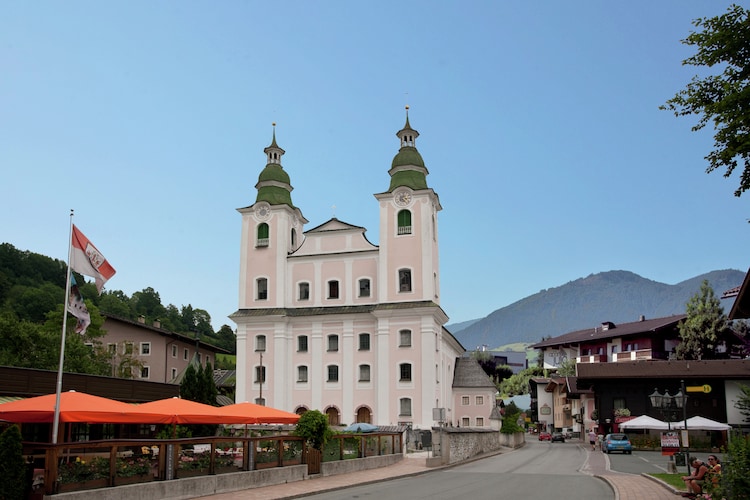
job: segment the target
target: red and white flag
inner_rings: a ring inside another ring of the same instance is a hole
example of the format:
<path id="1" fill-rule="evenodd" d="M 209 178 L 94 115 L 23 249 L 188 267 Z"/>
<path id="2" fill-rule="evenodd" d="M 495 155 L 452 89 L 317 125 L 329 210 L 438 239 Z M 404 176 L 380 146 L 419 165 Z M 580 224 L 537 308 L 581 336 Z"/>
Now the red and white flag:
<path id="1" fill-rule="evenodd" d="M 75 332 L 84 335 L 91 322 L 90 315 L 88 311 L 83 298 L 79 290 L 74 276 L 71 274 L 70 292 L 68 306 L 68 311 L 77 318 L 77 322 Z"/>
<path id="2" fill-rule="evenodd" d="M 115 270 L 98 250 L 75 225 L 73 225 L 72 246 L 72 252 L 70 265 L 72 269 L 81 274 L 94 278 L 98 292 L 101 293 L 104 284 L 115 274 Z"/>

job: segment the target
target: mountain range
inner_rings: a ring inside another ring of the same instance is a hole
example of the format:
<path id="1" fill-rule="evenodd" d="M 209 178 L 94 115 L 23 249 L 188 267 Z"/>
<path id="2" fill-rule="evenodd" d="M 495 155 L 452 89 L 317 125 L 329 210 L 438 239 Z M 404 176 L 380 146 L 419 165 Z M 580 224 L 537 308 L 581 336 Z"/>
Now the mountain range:
<path id="1" fill-rule="evenodd" d="M 559 287 L 546 289 L 493 312 L 483 318 L 446 326 L 467 350 L 474 350 L 481 346 L 486 346 L 490 349 L 513 343 L 536 343 L 545 338 L 600 325 L 604 322 L 623 323 L 638 321 L 641 316 L 656 318 L 685 313 L 688 300 L 699 291 L 702 281 L 707 279 L 719 299 L 725 291 L 742 285 L 746 272 L 730 269 L 709 272 L 672 285 L 649 280 L 629 271 L 611 271 L 594 274 L 567 283 Z M 734 298 L 720 301 L 726 314 L 730 311 Z"/>

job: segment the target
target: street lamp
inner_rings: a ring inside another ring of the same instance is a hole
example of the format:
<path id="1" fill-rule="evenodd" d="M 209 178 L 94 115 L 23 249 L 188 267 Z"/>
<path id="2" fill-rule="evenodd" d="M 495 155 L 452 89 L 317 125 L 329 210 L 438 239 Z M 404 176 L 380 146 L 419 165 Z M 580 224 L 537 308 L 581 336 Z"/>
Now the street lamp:
<path id="1" fill-rule="evenodd" d="M 671 432 L 671 422 L 678 420 L 680 409 L 686 421 L 686 401 L 687 397 L 684 388 L 684 381 L 681 381 L 681 387 L 674 395 L 670 395 L 666 389 L 663 395 L 655 388 L 654 392 L 649 397 L 652 407 L 659 409 L 669 425 L 667 430 Z M 677 471 L 673 455 L 669 455 L 668 469 L 669 473 L 676 473 Z M 680 439 L 680 453 L 682 453 L 682 442 Z"/>

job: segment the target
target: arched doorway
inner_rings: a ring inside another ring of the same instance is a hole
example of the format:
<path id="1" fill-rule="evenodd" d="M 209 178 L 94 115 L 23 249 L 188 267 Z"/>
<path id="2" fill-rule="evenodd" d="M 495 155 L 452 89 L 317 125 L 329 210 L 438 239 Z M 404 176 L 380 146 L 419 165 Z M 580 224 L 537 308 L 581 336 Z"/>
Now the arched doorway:
<path id="1" fill-rule="evenodd" d="M 304 406 L 300 406 L 295 409 L 295 413 L 298 415 L 302 415 L 306 412 L 309 411 L 307 410 L 309 409 Z"/>
<path id="2" fill-rule="evenodd" d="M 325 412 L 328 418 L 329 425 L 340 425 L 340 414 L 338 410 L 334 407 L 328 407 Z"/>
<path id="3" fill-rule="evenodd" d="M 369 408 L 362 406 L 357 411 L 356 418 L 356 422 L 367 423 L 372 423 L 372 413 Z"/>

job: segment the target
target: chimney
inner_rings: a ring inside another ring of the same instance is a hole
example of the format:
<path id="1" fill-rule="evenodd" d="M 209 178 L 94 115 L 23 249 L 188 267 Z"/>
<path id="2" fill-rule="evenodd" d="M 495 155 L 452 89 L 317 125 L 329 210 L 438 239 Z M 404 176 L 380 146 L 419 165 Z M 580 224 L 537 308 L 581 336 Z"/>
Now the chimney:
<path id="1" fill-rule="evenodd" d="M 138 323 L 143 324 L 145 324 L 145 316 L 143 315 L 139 315 L 138 319 Z"/>
<path id="2" fill-rule="evenodd" d="M 639 320 L 641 322 L 645 321 L 645 315 L 640 315 Z"/>
<path id="3" fill-rule="evenodd" d="M 158 328 L 160 328 L 160 320 L 158 318 L 153 321 L 153 327 Z"/>

